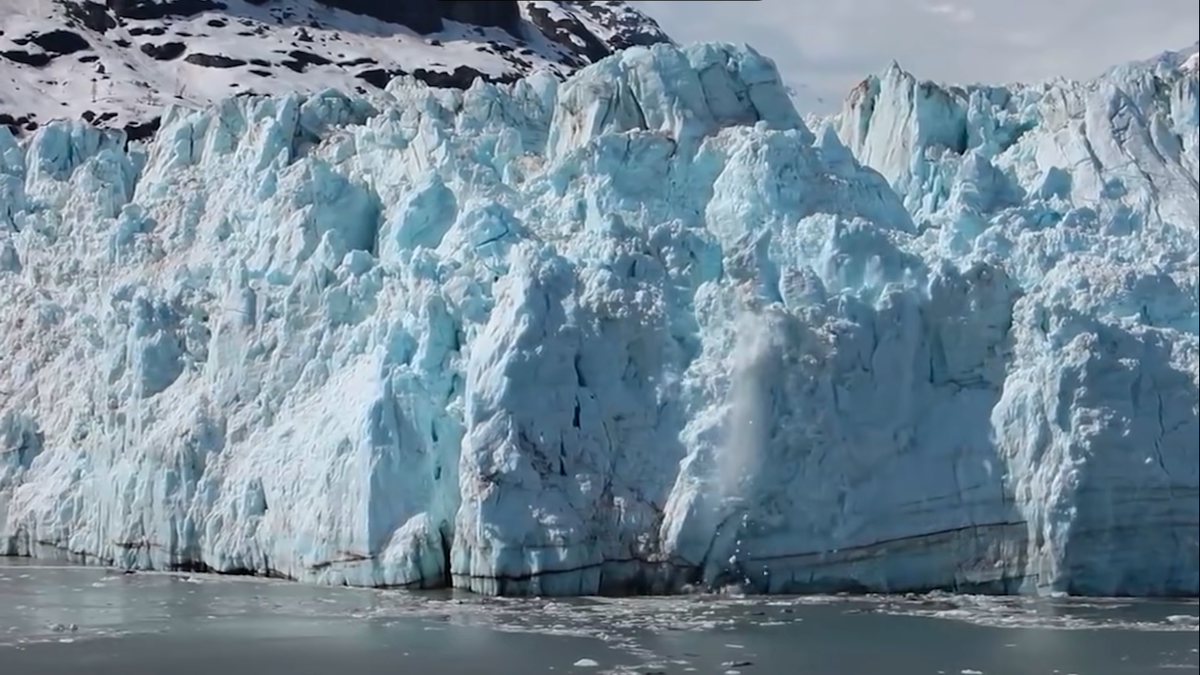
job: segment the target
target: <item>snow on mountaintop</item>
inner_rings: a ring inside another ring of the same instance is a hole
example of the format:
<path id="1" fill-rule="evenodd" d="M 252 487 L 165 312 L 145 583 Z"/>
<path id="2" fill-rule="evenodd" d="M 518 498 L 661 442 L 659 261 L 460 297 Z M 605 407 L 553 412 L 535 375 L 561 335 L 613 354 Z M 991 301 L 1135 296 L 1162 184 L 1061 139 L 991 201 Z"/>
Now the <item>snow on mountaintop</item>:
<path id="1" fill-rule="evenodd" d="M 1198 68 L 1198 62 L 1200 62 L 1200 40 L 1198 42 L 1185 49 L 1176 52 L 1179 63 L 1178 67 L 1185 72 L 1196 73 Z"/>
<path id="2" fill-rule="evenodd" d="M 769 60 L 728 44 L 626 49 L 560 82 L 546 72 L 512 84 L 439 91 L 402 77 L 375 100 L 340 93 L 232 98 L 204 110 L 172 110 L 152 141 L 126 145 L 122 133 L 59 121 L 17 142 L 0 128 L 0 552 L 132 566 L 270 574 L 326 583 L 462 587 L 492 593 L 661 592 L 733 584 L 768 592 L 857 590 L 1196 595 L 1200 588 L 1200 477 L 1197 80 L 1171 68 L 1122 68 L 1095 80 L 1020 87 L 938 87 L 895 68 L 864 82 L 837 118 L 810 130 L 800 119 Z"/>
<path id="3" fill-rule="evenodd" d="M 1200 51 L 1200 41 L 1182 49 L 1165 51 L 1151 58 L 1117 65 L 1110 69 L 1110 74 L 1117 73 L 1119 78 L 1120 71 L 1137 71 L 1165 69 L 1170 70 L 1178 70 L 1187 73 L 1195 73 L 1197 66 L 1197 58 Z"/>
<path id="4" fill-rule="evenodd" d="M 452 2 L 429 0 L 388 5 L 341 0 L 110 0 L 106 6 L 91 0 L 0 0 L 0 121 L 21 132 L 58 118 L 83 118 L 107 126 L 129 126 L 136 136 L 144 136 L 165 104 L 199 107 L 239 93 L 313 92 L 327 88 L 364 93 L 381 88 L 395 75 L 407 72 L 436 86 L 465 87 L 477 77 L 506 82 L 542 69 L 563 75 L 627 46 L 668 41 L 654 21 L 621 2 Z M 444 15 L 487 24 L 478 26 L 443 19 Z"/>

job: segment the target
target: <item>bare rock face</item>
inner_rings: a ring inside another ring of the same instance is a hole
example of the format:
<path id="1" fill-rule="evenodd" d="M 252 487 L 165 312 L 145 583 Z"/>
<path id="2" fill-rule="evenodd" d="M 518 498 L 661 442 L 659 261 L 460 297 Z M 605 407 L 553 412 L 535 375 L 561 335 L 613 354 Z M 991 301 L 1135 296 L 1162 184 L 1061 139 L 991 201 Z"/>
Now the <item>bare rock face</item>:
<path id="1" fill-rule="evenodd" d="M 474 2 L 431 0 L 406 0 L 399 2 L 384 3 L 373 0 L 318 0 L 321 4 L 356 14 L 406 26 L 422 34 L 430 34 L 443 30 L 445 19 L 480 26 L 500 28 L 516 32 L 521 19 L 520 7 L 517 1 L 480 1 Z"/>
<path id="2" fill-rule="evenodd" d="M 147 20 L 162 19 L 174 16 L 191 16 L 207 11 L 214 11 L 223 10 L 228 6 L 224 3 L 213 0 L 106 0 L 106 4 L 116 17 L 139 20 Z"/>
<path id="3" fill-rule="evenodd" d="M 376 0 L 316 0 L 317 4 L 386 22 L 405 26 L 421 34 L 435 33 L 443 29 L 443 19 L 480 26 L 500 28 L 516 32 L 519 28 L 521 17 L 521 6 L 516 0 L 474 1 L 450 0 L 402 0 L 394 2 L 380 2 Z M 202 12 L 226 10 L 232 4 L 216 0 L 107 0 L 107 5 L 117 17 L 143 20 L 193 16 Z M 259 6 L 288 3 L 277 0 L 246 0 L 248 4 Z"/>
<path id="4" fill-rule="evenodd" d="M 521 13 L 519 3 L 515 1 L 486 1 L 482 2 L 458 0 L 440 1 L 434 1 L 440 7 L 442 18 L 462 23 L 499 28 L 515 32 L 521 21 Z"/>

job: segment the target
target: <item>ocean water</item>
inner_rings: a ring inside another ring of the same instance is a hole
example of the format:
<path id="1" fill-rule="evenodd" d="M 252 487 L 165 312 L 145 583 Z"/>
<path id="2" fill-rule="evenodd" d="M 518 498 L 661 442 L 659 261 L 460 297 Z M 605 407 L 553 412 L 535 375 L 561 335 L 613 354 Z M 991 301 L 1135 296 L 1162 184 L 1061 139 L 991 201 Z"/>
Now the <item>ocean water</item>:
<path id="1" fill-rule="evenodd" d="M 123 573 L 113 570 L 48 565 L 12 559 L 0 562 L 0 672 L 4 675 L 240 675 L 370 675 L 374 673 L 460 675 L 612 674 L 833 675 L 1181 675 L 1200 672 L 1198 601 L 1048 600 L 955 596 L 758 598 L 720 595 L 665 598 L 543 600 L 492 599 L 446 593 L 415 593 L 315 587 L 279 581 L 183 574 Z"/>

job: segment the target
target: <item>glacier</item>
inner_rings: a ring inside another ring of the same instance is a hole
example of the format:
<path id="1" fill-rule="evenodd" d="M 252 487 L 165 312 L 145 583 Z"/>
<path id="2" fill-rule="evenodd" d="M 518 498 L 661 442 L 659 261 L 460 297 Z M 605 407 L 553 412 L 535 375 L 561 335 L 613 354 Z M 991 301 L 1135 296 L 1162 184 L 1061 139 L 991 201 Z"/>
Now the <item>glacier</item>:
<path id="1" fill-rule="evenodd" d="M 388 106 L 339 93 L 231 98 L 204 110 L 170 109 L 154 140 L 130 144 L 121 132 L 55 121 L 21 142 L 0 130 L 0 553 L 130 567 L 270 575 L 310 582 L 383 587 L 454 587 L 487 594 L 662 593 L 733 586 L 752 592 L 921 591 L 1103 595 L 1197 595 L 1199 562 L 1197 77 L 1159 65 L 1118 68 L 1093 81 L 1000 87 L 941 87 L 893 67 L 863 82 L 835 117 L 806 122 L 791 104 L 772 62 L 746 46 L 703 44 L 629 49 L 559 82 L 547 74 L 451 92 L 401 78 L 388 86 Z"/>

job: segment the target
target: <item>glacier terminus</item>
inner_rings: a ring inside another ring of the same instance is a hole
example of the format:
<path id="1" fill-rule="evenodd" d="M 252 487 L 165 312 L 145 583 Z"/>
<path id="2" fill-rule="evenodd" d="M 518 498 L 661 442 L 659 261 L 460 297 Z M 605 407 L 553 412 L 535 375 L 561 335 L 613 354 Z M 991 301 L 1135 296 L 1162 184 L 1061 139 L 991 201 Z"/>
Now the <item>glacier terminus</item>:
<path id="1" fill-rule="evenodd" d="M 751 592 L 924 591 L 1162 596 L 1198 594 L 1198 438 L 1198 87 L 1194 67 L 1169 59 L 1117 67 L 1091 81 L 955 88 L 920 81 L 896 65 L 862 83 L 832 118 L 802 118 L 770 61 L 746 46 L 661 44 L 618 52 L 561 81 L 548 74 L 448 91 L 401 76 L 372 100 L 335 92 L 230 98 L 203 109 L 172 108 L 145 143 L 81 122 L 49 122 L 21 140 L 0 126 L 0 553 L 130 567 L 263 574 L 319 583 L 416 588 L 450 586 L 488 594 L 664 593 L 735 585 Z"/>

